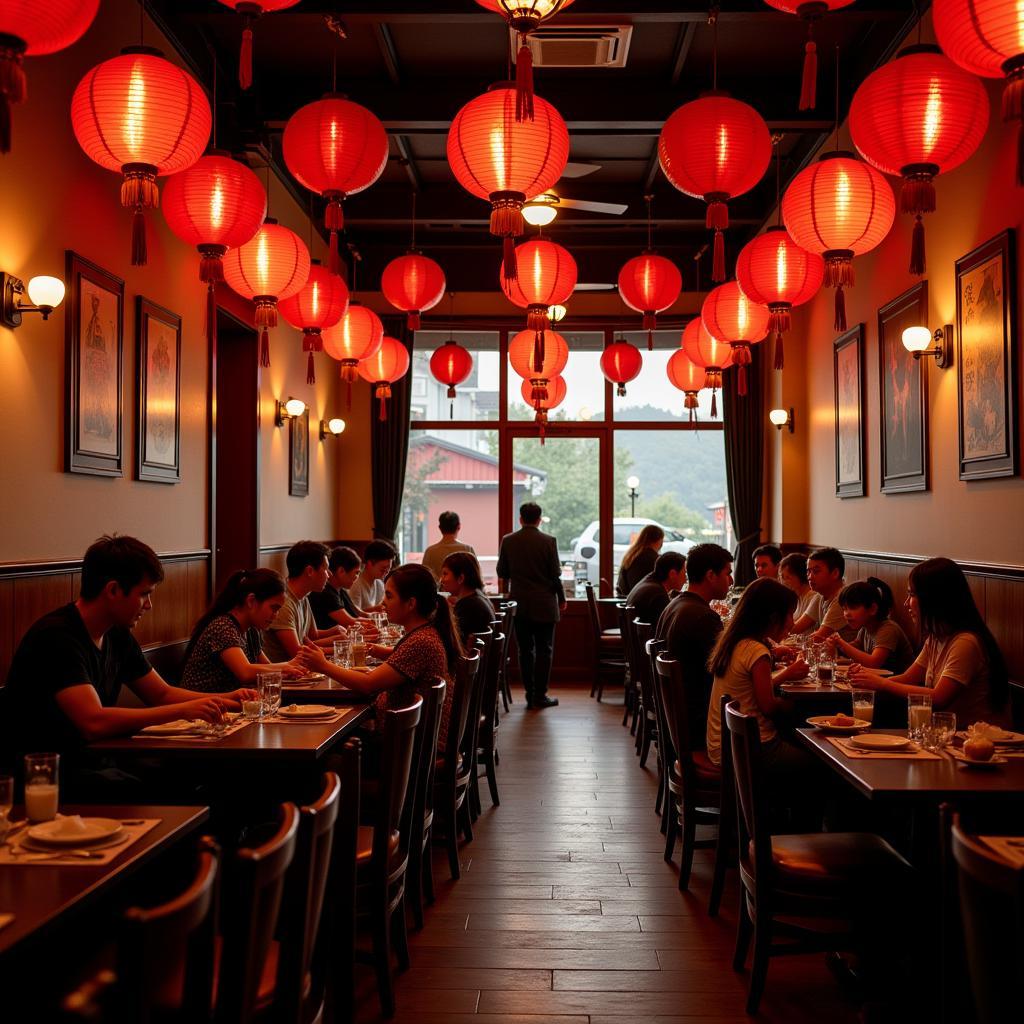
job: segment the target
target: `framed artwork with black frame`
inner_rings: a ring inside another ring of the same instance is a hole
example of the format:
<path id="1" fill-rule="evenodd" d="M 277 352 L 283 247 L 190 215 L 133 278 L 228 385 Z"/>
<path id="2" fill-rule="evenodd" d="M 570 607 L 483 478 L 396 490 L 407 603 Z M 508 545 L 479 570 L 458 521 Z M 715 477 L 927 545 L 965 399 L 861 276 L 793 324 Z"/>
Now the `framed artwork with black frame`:
<path id="1" fill-rule="evenodd" d="M 859 323 L 834 340 L 835 446 L 836 495 L 841 498 L 860 497 L 866 494 L 864 430 L 864 406 L 863 359 L 864 325 Z"/>
<path id="2" fill-rule="evenodd" d="M 902 343 L 902 333 L 907 327 L 928 324 L 928 302 L 927 281 L 922 281 L 879 309 L 878 317 L 880 420 L 879 424 L 881 488 L 882 493 L 900 493 L 926 491 L 929 486 L 928 441 L 928 383 L 926 359 L 915 359 Z"/>
<path id="3" fill-rule="evenodd" d="M 289 495 L 302 497 L 309 496 L 309 412 L 308 406 L 300 416 L 289 417 Z"/>
<path id="4" fill-rule="evenodd" d="M 1012 476 L 1018 472 L 1019 458 L 1016 346 L 1016 245 L 1013 229 L 1008 229 L 956 261 L 956 292 L 959 452 L 959 479 L 968 480 Z"/>
<path id="5" fill-rule="evenodd" d="M 136 442 L 136 478 L 143 481 L 180 483 L 180 393 L 181 317 L 142 296 L 136 298 L 137 435 Z"/>
<path id="6" fill-rule="evenodd" d="M 124 300 L 124 281 L 74 252 L 66 250 L 67 309 L 65 319 L 65 467 L 66 472 L 115 477 L 123 476 L 123 400 L 122 395 Z"/>

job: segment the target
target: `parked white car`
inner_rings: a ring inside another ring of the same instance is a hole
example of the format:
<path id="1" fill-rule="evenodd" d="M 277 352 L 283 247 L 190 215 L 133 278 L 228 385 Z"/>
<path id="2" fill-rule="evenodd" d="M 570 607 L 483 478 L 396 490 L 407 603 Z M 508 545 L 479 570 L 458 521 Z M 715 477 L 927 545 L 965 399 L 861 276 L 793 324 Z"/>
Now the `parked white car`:
<path id="1" fill-rule="evenodd" d="M 685 554 L 695 545 L 681 531 L 665 526 L 653 520 L 641 518 L 614 518 L 613 523 L 613 569 L 609 580 L 614 585 L 623 558 L 630 545 L 644 526 L 651 525 L 661 526 L 665 533 L 665 540 L 661 552 L 674 551 Z M 586 564 L 587 578 L 596 585 L 600 582 L 599 555 L 600 536 L 599 523 L 595 520 L 590 523 L 579 537 L 572 541 L 573 559 Z"/>

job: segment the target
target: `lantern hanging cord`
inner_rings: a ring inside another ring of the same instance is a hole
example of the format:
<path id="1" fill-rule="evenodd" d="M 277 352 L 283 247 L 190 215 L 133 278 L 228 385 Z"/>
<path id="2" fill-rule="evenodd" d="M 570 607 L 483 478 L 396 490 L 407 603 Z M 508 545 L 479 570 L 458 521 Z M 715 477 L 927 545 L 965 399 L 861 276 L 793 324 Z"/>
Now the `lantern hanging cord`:
<path id="1" fill-rule="evenodd" d="M 212 96 L 213 106 L 212 129 L 213 149 L 217 150 L 217 131 L 218 109 L 218 68 L 215 54 L 214 54 L 211 48 L 211 56 L 213 56 L 212 81 Z"/>
<path id="2" fill-rule="evenodd" d="M 412 189 L 411 204 L 411 249 L 415 251 L 416 245 L 416 219 L 417 197 L 417 191 L 415 187 Z"/>
<path id="3" fill-rule="evenodd" d="M 775 170 L 777 225 L 782 226 L 781 207 L 781 189 L 780 185 L 781 177 L 781 172 L 780 168 L 781 160 L 781 134 L 776 134 L 771 137 L 775 151 Z"/>
<path id="4" fill-rule="evenodd" d="M 453 328 L 454 306 L 454 291 L 448 291 L 449 301 L 449 342 L 453 342 Z"/>
<path id="5" fill-rule="evenodd" d="M 140 13 L 139 23 L 140 35 L 139 39 L 140 47 L 144 45 L 145 6 L 144 4 L 144 0 L 139 0 L 139 15 Z"/>
<path id="6" fill-rule="evenodd" d="M 835 152 L 839 151 L 840 99 L 840 52 L 839 45 L 836 43 L 835 50 Z"/>
<path id="7" fill-rule="evenodd" d="M 647 207 L 647 250 L 653 250 L 653 236 L 652 213 L 653 195 L 649 194 L 644 196 Z"/>
<path id="8" fill-rule="evenodd" d="M 709 9 L 708 16 L 708 24 L 710 24 L 713 30 L 713 68 L 712 87 L 714 91 L 717 91 L 717 71 L 718 49 L 718 24 L 719 8 L 717 4 L 713 4 Z"/>

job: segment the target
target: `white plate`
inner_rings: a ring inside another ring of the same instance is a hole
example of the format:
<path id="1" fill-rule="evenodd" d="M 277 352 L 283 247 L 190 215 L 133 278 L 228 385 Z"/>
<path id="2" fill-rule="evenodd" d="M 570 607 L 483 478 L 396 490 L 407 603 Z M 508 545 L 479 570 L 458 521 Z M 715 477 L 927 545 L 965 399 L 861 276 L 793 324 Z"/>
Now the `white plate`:
<path id="1" fill-rule="evenodd" d="M 867 733 L 853 737 L 850 741 L 851 746 L 859 749 L 870 750 L 904 750 L 911 746 L 909 739 L 895 735 L 880 733 Z"/>
<path id="2" fill-rule="evenodd" d="M 337 708 L 330 706 L 312 704 L 308 705 L 293 704 L 280 707 L 278 714 L 285 718 L 306 718 L 327 717 L 337 713 Z"/>
<path id="3" fill-rule="evenodd" d="M 141 734 L 146 735 L 197 735 L 205 732 L 205 724 L 197 720 L 187 720 L 181 719 L 165 723 L 148 726 L 141 730 Z"/>
<path id="4" fill-rule="evenodd" d="M 823 716 L 814 716 L 807 719 L 807 723 L 824 732 L 838 734 L 854 734 L 870 728 L 872 723 L 867 721 L 855 718 L 853 725 L 831 725 L 832 715 Z"/>
<path id="5" fill-rule="evenodd" d="M 109 839 L 123 829 L 119 820 L 98 817 L 94 818 L 77 818 L 82 827 L 69 831 L 63 831 L 69 827 L 66 822 L 74 820 L 75 816 L 71 818 L 60 818 L 29 827 L 27 834 L 34 841 L 54 846 L 68 846 L 75 847 Z"/>
<path id="6" fill-rule="evenodd" d="M 311 672 L 299 677 L 285 678 L 282 685 L 286 687 L 290 685 L 312 683 L 324 680 L 326 675 L 318 672 Z"/>

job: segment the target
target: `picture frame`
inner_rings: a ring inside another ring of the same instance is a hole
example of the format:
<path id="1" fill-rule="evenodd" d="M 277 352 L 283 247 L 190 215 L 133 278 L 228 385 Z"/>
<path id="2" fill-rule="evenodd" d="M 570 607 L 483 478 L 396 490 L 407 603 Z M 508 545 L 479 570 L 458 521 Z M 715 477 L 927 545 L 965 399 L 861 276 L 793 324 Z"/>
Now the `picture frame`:
<path id="1" fill-rule="evenodd" d="M 908 327 L 928 323 L 928 300 L 927 281 L 923 280 L 878 310 L 878 328 L 880 418 L 879 423 L 881 492 L 891 494 L 927 491 L 929 487 L 928 415 L 928 375 L 926 358 L 915 359 L 902 343 L 902 333 Z"/>
<path id="2" fill-rule="evenodd" d="M 833 352 L 835 411 L 835 452 L 836 496 L 840 498 L 864 497 L 866 493 L 865 451 L 864 438 L 865 425 L 863 349 L 864 345 L 864 323 L 856 325 L 835 339 Z"/>
<path id="3" fill-rule="evenodd" d="M 308 407 L 301 415 L 289 417 L 289 495 L 303 497 L 309 495 L 309 460 L 310 456 L 309 435 L 309 412 Z"/>
<path id="4" fill-rule="evenodd" d="M 1019 468 L 1019 443 L 1017 394 L 1016 249 L 1015 232 L 1009 228 L 955 261 L 956 297 L 956 359 L 958 382 L 959 479 L 968 481 L 1017 475 Z"/>
<path id="5" fill-rule="evenodd" d="M 172 484 L 180 482 L 180 377 L 182 320 L 180 316 L 142 296 L 136 296 L 136 424 L 137 428 L 135 474 L 137 480 Z"/>
<path id="6" fill-rule="evenodd" d="M 123 477 L 123 367 L 124 281 L 71 250 L 65 250 L 65 264 L 68 302 L 65 317 L 65 453 L 64 468 L 66 472 L 112 477 Z"/>

